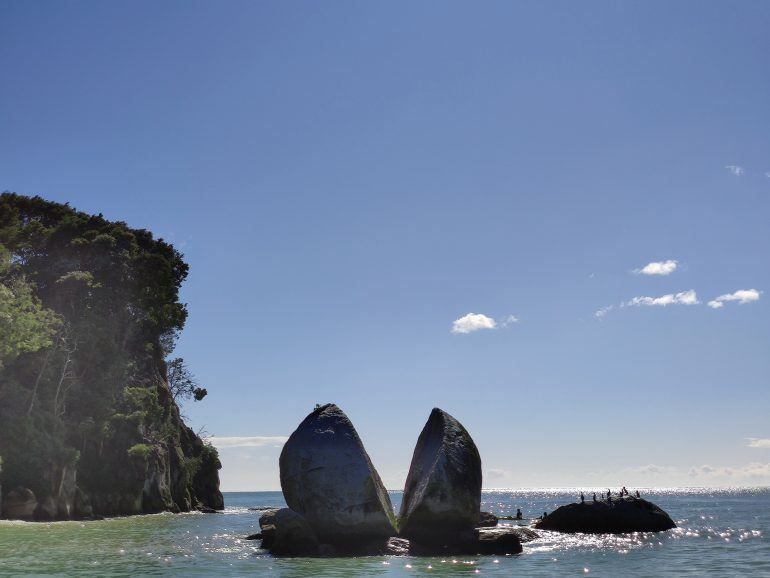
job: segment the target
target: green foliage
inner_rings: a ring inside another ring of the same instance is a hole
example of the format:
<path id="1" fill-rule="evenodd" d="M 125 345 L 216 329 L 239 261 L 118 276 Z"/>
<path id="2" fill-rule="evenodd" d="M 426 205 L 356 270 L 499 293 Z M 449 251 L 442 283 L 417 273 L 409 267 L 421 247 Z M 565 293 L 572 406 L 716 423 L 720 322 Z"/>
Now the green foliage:
<path id="1" fill-rule="evenodd" d="M 146 231 L 74 210 L 71 206 L 4 192 L 0 196 L 0 455 L 6 457 L 5 480 L 34 489 L 49 483 L 52 492 L 56 481 L 46 477 L 53 468 L 79 460 L 78 481 L 86 489 L 120 484 L 119 469 L 104 456 L 126 456 L 126 451 L 143 452 L 137 448 L 178 441 L 179 415 L 166 385 L 164 360 L 187 319 L 186 306 L 179 301 L 179 291 L 189 268 L 175 248 Z M 195 384 L 190 395 L 200 397 L 204 390 Z"/>
<path id="2" fill-rule="evenodd" d="M 188 480 L 192 480 L 200 469 L 203 461 L 201 456 L 197 456 L 184 459 L 182 467 Z"/>
<path id="3" fill-rule="evenodd" d="M 157 388 L 137 387 L 126 387 L 123 391 L 124 402 L 127 409 L 126 413 L 116 413 L 114 417 L 118 419 L 129 420 L 133 420 L 144 426 L 155 426 L 159 425 L 163 414 L 163 409 L 159 402 Z"/>
<path id="4" fill-rule="evenodd" d="M 219 456 L 218 451 L 210 442 L 206 441 L 203 446 L 201 451 L 201 455 L 205 461 L 210 461 L 214 462 L 219 460 Z"/>
<path id="5" fill-rule="evenodd" d="M 154 450 L 153 446 L 142 443 L 132 445 L 127 451 L 129 457 L 134 458 L 140 457 L 146 460 Z"/>
<path id="6" fill-rule="evenodd" d="M 59 317 L 52 311 L 43 307 L 39 299 L 34 296 L 32 285 L 25 280 L 23 276 L 16 274 L 10 260 L 10 254 L 4 246 L 0 245 L 0 369 L 21 354 L 27 352 L 34 352 L 51 345 L 52 338 L 59 324 Z"/>
<path id="7" fill-rule="evenodd" d="M 196 401 L 202 400 L 208 393 L 206 389 L 199 386 L 197 380 L 188 368 L 182 358 L 177 358 L 167 361 L 167 381 L 174 400 L 188 399 L 192 398 Z"/>

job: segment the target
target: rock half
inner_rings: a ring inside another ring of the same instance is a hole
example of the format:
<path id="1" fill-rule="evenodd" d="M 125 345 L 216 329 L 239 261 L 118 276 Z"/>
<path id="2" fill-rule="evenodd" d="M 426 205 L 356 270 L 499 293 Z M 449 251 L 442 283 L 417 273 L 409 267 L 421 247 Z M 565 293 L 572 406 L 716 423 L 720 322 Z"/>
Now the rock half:
<path id="1" fill-rule="evenodd" d="M 610 533 L 615 534 L 637 532 L 657 532 L 675 528 L 676 525 L 667 513 L 649 501 L 631 496 L 625 496 L 606 501 L 575 503 L 562 506 L 535 524 L 535 528 L 570 533 Z"/>
<path id="2" fill-rule="evenodd" d="M 386 539 L 396 534 L 393 510 L 389 497 L 352 423 L 342 410 L 332 403 L 317 408 L 304 419 L 285 444 L 279 459 L 281 485 L 286 502 L 291 509 L 302 515 L 323 543 L 342 544 L 352 541 Z"/>
<path id="3" fill-rule="evenodd" d="M 452 542 L 458 534 L 472 530 L 479 524 L 482 476 L 480 455 L 473 440 L 466 430 L 455 418 L 438 408 L 434 408 L 417 441 L 406 483 L 399 518 L 400 535 L 414 541 L 430 543 Z"/>

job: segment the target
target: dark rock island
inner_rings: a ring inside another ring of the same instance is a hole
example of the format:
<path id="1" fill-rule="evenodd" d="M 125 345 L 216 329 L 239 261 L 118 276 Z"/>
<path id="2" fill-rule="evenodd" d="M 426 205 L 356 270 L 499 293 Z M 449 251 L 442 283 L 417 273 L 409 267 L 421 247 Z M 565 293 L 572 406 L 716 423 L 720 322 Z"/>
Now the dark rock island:
<path id="1" fill-rule="evenodd" d="M 616 497 L 609 501 L 602 501 L 568 504 L 560 507 L 535 524 L 535 528 L 568 533 L 610 533 L 615 534 L 637 532 L 657 532 L 675 528 L 676 525 L 667 513 L 654 504 L 644 499 L 631 496 Z"/>

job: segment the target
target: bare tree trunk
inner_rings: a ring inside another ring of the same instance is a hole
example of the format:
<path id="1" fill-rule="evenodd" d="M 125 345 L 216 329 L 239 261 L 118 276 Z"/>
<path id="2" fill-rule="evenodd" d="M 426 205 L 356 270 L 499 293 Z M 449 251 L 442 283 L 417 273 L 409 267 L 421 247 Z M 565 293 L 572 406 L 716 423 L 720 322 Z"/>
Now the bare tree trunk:
<path id="1" fill-rule="evenodd" d="M 66 395 L 70 388 L 65 385 L 65 380 L 71 380 L 73 377 L 71 371 L 71 366 L 73 362 L 73 354 L 77 349 L 77 344 L 70 346 L 67 341 L 67 337 L 62 337 L 61 341 L 63 345 L 62 349 L 65 353 L 65 360 L 59 378 L 54 398 L 54 404 L 53 406 L 54 414 L 57 418 L 61 418 L 66 411 Z"/>
<path id="2" fill-rule="evenodd" d="M 37 395 L 38 388 L 42 377 L 46 369 L 51 355 L 54 349 L 53 345 L 51 348 L 49 348 L 45 356 L 43 363 L 35 381 L 29 405 L 26 415 L 29 416 L 31 415 Z"/>

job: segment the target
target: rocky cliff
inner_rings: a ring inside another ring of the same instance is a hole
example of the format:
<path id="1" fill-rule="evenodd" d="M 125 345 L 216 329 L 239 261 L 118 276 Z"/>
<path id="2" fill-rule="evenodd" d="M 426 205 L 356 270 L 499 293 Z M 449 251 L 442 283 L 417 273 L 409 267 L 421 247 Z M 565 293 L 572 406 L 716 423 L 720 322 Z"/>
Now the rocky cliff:
<path id="1" fill-rule="evenodd" d="M 2 459 L 0 515 L 10 518 L 52 520 L 224 507 L 218 479 L 219 460 L 215 449 L 205 444 L 181 419 L 178 402 L 186 398 L 201 399 L 207 391 L 198 387 L 181 359 L 168 359 L 187 316 L 186 305 L 179 301 L 179 289 L 189 270 L 180 253 L 169 244 L 145 231 L 41 199 L 3 193 L 0 197 L 0 455 Z"/>

